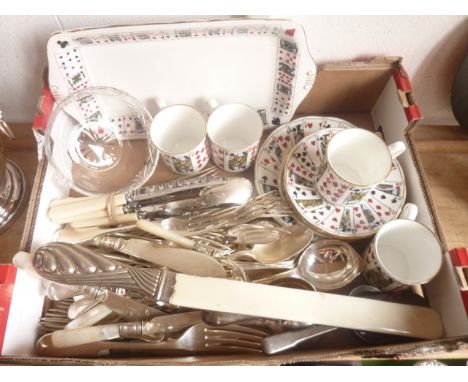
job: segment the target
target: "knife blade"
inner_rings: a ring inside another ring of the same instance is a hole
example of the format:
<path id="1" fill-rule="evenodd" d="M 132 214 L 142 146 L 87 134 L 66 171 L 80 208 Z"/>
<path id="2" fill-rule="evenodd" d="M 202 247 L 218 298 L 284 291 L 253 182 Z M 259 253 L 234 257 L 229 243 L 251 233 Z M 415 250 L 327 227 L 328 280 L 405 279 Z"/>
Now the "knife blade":
<path id="1" fill-rule="evenodd" d="M 202 211 L 224 207 L 226 208 L 240 205 L 236 203 L 209 203 L 209 198 L 197 197 L 170 202 L 163 205 L 147 206 L 140 208 L 136 215 L 140 219 L 145 219 L 152 220 L 158 218 L 166 218 L 180 216 L 189 216 Z"/>
<path id="2" fill-rule="evenodd" d="M 424 339 L 437 339 L 443 335 L 443 326 L 439 314 L 434 310 L 429 308 L 341 295 L 238 281 L 195 276 L 163 270 L 156 298 L 157 302 L 190 308 L 251 315 L 260 317 L 313 323 L 321 325 L 391 334 L 395 334 Z"/>
<path id="3" fill-rule="evenodd" d="M 193 250 L 180 248 L 162 247 L 156 245 L 148 240 L 138 239 L 126 239 L 110 235 L 98 236 L 94 241 L 95 245 L 106 248 L 111 249 L 145 260 L 161 267 L 166 267 L 175 271 L 194 275 L 216 277 L 225 277 L 226 273 L 223 266 L 213 257 Z"/>

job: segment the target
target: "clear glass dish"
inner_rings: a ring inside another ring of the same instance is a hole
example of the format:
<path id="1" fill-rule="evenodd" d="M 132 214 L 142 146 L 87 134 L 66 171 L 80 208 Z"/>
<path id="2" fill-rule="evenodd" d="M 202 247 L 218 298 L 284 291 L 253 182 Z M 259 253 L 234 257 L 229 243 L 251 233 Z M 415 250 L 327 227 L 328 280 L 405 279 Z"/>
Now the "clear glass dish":
<path id="1" fill-rule="evenodd" d="M 58 174 L 58 178 L 71 188 L 84 195 L 98 195 L 116 192 L 125 192 L 143 185 L 152 175 L 157 165 L 159 154 L 150 137 L 151 115 L 142 103 L 129 94 L 117 89 L 108 87 L 92 87 L 73 93 L 56 106 L 50 118 L 45 136 L 45 153 L 49 162 Z"/>

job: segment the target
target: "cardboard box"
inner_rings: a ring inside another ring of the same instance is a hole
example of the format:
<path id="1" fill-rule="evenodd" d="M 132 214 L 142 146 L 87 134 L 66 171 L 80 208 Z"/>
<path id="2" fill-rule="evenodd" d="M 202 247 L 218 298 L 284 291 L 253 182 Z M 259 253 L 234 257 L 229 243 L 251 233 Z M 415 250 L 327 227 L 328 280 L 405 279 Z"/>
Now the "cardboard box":
<path id="1" fill-rule="evenodd" d="M 143 365 L 246 365 L 265 364 L 270 365 L 325 361 L 375 359 L 468 358 L 468 323 L 455 274 L 447 253 L 439 276 L 422 289 L 431 306 L 441 314 L 444 323 L 446 338 L 433 341 L 418 341 L 390 346 L 370 347 L 358 346 L 348 339 L 339 338 L 318 349 L 294 351 L 272 357 L 246 354 L 179 357 L 168 357 L 76 359 L 61 358 L 57 359 L 36 357 L 33 352 L 37 326 L 43 303 L 37 280 L 18 270 L 16 274 L 0 363 L 31 364 L 98 365 L 138 364 Z M 401 139 L 407 142 L 409 150 L 399 158 L 407 181 L 407 201 L 419 205 L 419 215 L 417 220 L 429 227 L 438 235 L 446 252 L 445 243 L 413 139 L 413 132 L 422 117 L 418 106 L 413 97 L 411 84 L 399 58 L 374 58 L 367 62 L 346 62 L 325 65 L 320 68 L 313 87 L 296 111 L 295 118 L 307 115 L 323 115 L 339 117 L 361 127 L 380 132 L 388 143 Z M 51 230 L 46 223 L 48 206 L 51 200 L 65 196 L 63 191 L 52 182 L 53 172 L 43 158 L 39 163 L 33 187 L 21 248 L 26 251 L 31 251 L 51 239 Z M 160 160 L 152 181 L 161 181 L 174 177 Z M 44 98 L 51 97 L 46 90 Z M 13 285 L 12 276 L 9 281 Z"/>

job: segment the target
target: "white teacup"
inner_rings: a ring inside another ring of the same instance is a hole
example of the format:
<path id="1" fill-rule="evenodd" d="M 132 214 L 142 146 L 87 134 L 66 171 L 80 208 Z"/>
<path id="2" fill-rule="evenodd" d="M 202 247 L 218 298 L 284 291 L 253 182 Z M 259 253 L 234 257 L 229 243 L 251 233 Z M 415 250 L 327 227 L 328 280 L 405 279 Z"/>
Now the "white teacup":
<path id="1" fill-rule="evenodd" d="M 208 134 L 211 144 L 211 149 L 214 163 L 220 168 L 230 172 L 239 172 L 248 169 L 255 159 L 260 139 L 263 132 L 263 122 L 257 111 L 251 107 L 240 103 L 230 103 L 217 107 L 209 117 L 207 125 Z"/>
<path id="2" fill-rule="evenodd" d="M 164 161 L 173 171 L 179 174 L 187 174 L 196 173 L 200 171 L 206 166 L 209 161 L 210 156 L 208 144 L 206 122 L 204 115 L 192 107 L 187 105 L 172 105 L 161 110 L 154 118 L 151 125 L 151 137 L 153 142 L 159 150 Z"/>
<path id="3" fill-rule="evenodd" d="M 375 134 L 367 130 L 359 128 L 350 128 L 339 132 L 331 138 L 326 150 L 326 167 L 318 181 L 317 188 L 322 198 L 332 204 L 345 202 L 354 196 L 359 189 L 361 195 L 371 187 L 381 183 L 391 172 L 393 160 L 405 151 L 406 146 L 403 142 L 398 141 L 388 146 L 382 139 Z"/>
<path id="4" fill-rule="evenodd" d="M 383 225 L 378 232 L 364 254 L 364 266 L 363 275 L 370 284 L 387 293 L 398 293 L 413 285 L 425 284 L 434 278 L 442 267 L 443 254 L 441 245 L 435 234 L 425 226 L 415 220 L 418 210 L 416 205 L 409 203 L 404 206 L 399 218 Z"/>

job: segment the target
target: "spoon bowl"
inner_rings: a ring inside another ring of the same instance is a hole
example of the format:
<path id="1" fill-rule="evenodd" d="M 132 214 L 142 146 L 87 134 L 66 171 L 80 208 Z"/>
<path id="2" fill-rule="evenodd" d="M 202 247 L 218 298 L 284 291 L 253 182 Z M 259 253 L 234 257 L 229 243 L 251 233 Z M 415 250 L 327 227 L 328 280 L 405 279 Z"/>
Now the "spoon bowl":
<path id="1" fill-rule="evenodd" d="M 198 195 L 204 199 L 206 204 L 234 204 L 243 205 L 249 201 L 253 193 L 253 186 L 250 180 L 240 177 L 235 177 L 231 178 L 227 178 L 226 183 L 203 189 Z"/>
<path id="2" fill-rule="evenodd" d="M 361 268 L 361 259 L 355 250 L 347 243 L 337 240 L 326 239 L 315 242 L 306 248 L 299 257 L 289 262 L 284 262 L 283 266 L 286 271 L 270 276 L 255 280 L 256 282 L 270 284 L 278 280 L 287 278 L 298 279 L 310 285 L 313 289 L 326 290 L 338 289 L 347 285 L 359 275 Z M 255 268 L 265 270 L 270 269 L 274 270 L 279 268 L 276 264 L 270 268 L 266 265 L 262 267 Z"/>
<path id="3" fill-rule="evenodd" d="M 278 239 L 265 244 L 257 244 L 253 246 L 252 253 L 256 260 L 265 264 L 275 263 L 287 260 L 294 257 L 303 250 L 313 240 L 314 236 L 313 231 L 301 224 L 298 224 L 278 231 Z"/>

